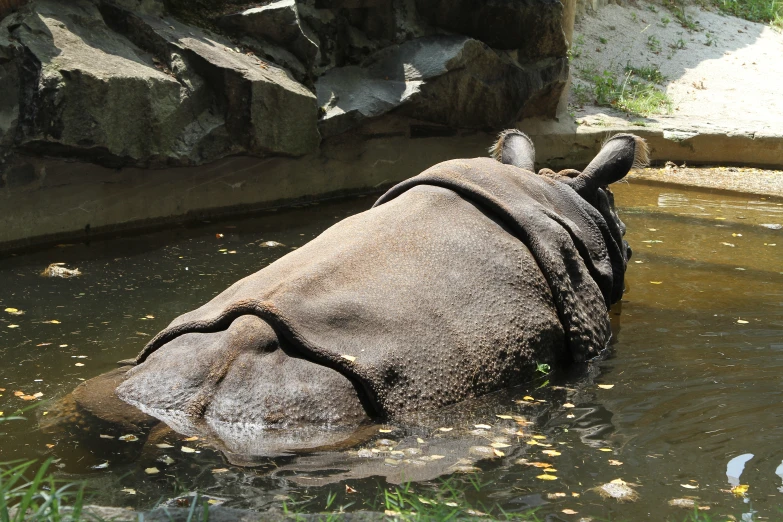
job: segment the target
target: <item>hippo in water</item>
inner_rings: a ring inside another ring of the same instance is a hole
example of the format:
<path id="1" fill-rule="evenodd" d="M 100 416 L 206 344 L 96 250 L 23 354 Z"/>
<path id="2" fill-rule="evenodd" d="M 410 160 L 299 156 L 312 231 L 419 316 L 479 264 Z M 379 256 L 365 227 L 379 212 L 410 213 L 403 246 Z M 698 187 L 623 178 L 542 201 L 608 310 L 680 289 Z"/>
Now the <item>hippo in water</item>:
<path id="1" fill-rule="evenodd" d="M 534 148 L 528 137 L 515 129 L 503 132 L 491 150 L 492 158 L 459 159 L 440 163 L 388 190 L 371 209 L 341 221 L 304 246 L 239 281 L 201 307 L 177 318 L 146 345 L 130 368 L 114 374 L 115 396 L 186 434 L 196 426 L 241 445 L 254 445 L 259 433 L 292 433 L 318 439 L 326 430 L 359 425 L 368 419 L 398 419 L 411 413 L 435 409 L 530 380 L 538 363 L 562 364 L 588 360 L 605 349 L 611 334 L 607 309 L 623 295 L 625 269 L 631 253 L 608 186 L 648 160 L 644 140 L 624 133 L 610 138 L 585 171 L 534 171 Z"/>

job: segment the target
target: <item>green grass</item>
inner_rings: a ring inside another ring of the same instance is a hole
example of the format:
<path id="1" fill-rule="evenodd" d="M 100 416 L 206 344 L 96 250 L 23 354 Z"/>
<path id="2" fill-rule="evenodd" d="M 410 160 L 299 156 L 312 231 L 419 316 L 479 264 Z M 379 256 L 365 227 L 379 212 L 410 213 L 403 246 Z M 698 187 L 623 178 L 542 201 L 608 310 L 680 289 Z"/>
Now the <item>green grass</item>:
<path id="1" fill-rule="evenodd" d="M 779 29 L 783 29 L 783 0 L 711 0 L 712 4 L 717 7 L 720 11 L 737 17 L 756 22 L 767 23 Z"/>
<path id="2" fill-rule="evenodd" d="M 465 498 L 467 492 L 462 489 L 480 491 L 484 485 L 476 477 L 467 476 L 467 484 L 458 484 L 454 478 L 445 479 L 434 489 L 430 487 L 425 490 L 411 483 L 386 489 L 379 485 L 382 495 L 379 502 L 370 503 L 368 507 L 375 512 L 382 512 L 398 521 L 405 522 L 428 522 L 478 520 L 489 522 L 498 521 L 517 521 L 542 522 L 533 510 L 517 513 L 510 513 L 498 508 L 487 508 L 481 505 L 471 505 Z M 293 520 L 303 520 L 307 514 L 308 520 L 312 520 L 312 515 L 316 514 L 319 521 L 329 522 L 343 520 L 344 509 L 354 504 L 335 506 L 336 495 L 330 493 L 327 498 L 324 509 L 320 511 L 316 509 L 314 514 L 312 507 L 306 504 L 296 507 L 284 502 L 283 513 Z"/>
<path id="3" fill-rule="evenodd" d="M 625 73 L 631 73 L 632 76 L 640 78 L 656 84 L 664 84 L 668 79 L 657 67 L 651 66 L 636 67 L 629 64 L 625 66 Z"/>
<path id="4" fill-rule="evenodd" d="M 653 114 L 670 113 L 672 104 L 666 94 L 647 81 L 637 79 L 632 71 L 627 71 L 621 82 L 612 72 L 606 70 L 601 74 L 593 77 L 595 101 L 597 105 L 613 107 L 631 115 L 648 116 Z"/>

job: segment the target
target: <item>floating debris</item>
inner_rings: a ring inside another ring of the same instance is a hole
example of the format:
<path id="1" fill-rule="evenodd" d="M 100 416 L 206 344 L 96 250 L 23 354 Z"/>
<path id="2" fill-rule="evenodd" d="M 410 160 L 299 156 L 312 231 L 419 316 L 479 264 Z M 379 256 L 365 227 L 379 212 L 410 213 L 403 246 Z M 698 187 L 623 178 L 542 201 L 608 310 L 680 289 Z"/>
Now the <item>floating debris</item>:
<path id="1" fill-rule="evenodd" d="M 597 487 L 593 489 L 604 498 L 612 498 L 620 502 L 632 502 L 638 500 L 639 496 L 637 492 L 631 488 L 632 484 L 627 483 L 621 479 L 615 479 L 610 482 Z"/>
<path id="2" fill-rule="evenodd" d="M 44 277 L 49 277 L 70 278 L 75 277 L 83 275 L 78 268 L 72 269 L 66 267 L 64 263 L 52 263 L 40 274 Z"/>

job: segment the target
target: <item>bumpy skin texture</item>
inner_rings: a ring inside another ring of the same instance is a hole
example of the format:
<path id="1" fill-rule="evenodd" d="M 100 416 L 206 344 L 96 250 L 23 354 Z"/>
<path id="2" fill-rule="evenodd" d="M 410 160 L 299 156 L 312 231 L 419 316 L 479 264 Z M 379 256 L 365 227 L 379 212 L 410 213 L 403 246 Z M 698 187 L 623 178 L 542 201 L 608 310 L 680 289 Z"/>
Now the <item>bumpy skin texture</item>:
<path id="1" fill-rule="evenodd" d="M 487 158 L 443 162 L 389 190 L 370 210 L 339 222 L 311 242 L 236 283 L 202 307 L 177 318 L 148 344 L 116 394 L 146 411 L 182 412 L 193 417 L 268 427 L 287 427 L 305 424 L 337 425 L 369 417 L 393 417 L 440 407 L 526 381 L 537 362 L 580 361 L 597 354 L 609 340 L 608 306 L 621 295 L 627 254 L 617 221 L 604 188 L 591 193 L 592 205 L 565 182 Z"/>

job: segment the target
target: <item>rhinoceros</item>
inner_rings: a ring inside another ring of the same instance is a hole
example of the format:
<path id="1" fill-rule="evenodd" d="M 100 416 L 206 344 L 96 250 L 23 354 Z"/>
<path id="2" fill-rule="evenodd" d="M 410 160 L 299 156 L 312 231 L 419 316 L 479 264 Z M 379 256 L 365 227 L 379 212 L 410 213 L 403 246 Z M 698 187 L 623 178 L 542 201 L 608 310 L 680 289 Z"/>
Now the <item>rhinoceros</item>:
<path id="1" fill-rule="evenodd" d="M 590 359 L 604 350 L 611 336 L 607 309 L 623 295 L 625 270 L 632 251 L 624 240 L 625 226 L 617 215 L 609 185 L 648 161 L 646 142 L 631 134 L 612 136 L 584 171 L 534 171 L 534 146 L 520 130 L 502 132 L 487 158 L 457 159 L 440 163 L 390 189 L 368 210 L 337 223 L 309 243 L 239 281 L 196 310 L 181 315 L 146 345 L 130 369 L 117 379 L 116 395 L 122 400 L 174 426 L 199 424 L 238 441 L 259 432 L 296 428 L 315 435 L 327 428 L 358 424 L 367 419 L 396 419 L 411 413 L 435 409 L 530 380 L 538 363 L 563 364 Z"/>

